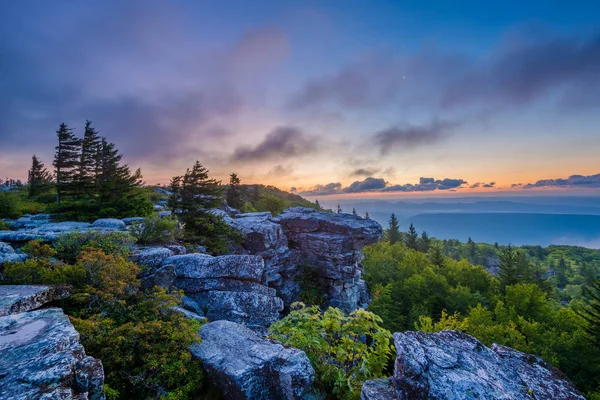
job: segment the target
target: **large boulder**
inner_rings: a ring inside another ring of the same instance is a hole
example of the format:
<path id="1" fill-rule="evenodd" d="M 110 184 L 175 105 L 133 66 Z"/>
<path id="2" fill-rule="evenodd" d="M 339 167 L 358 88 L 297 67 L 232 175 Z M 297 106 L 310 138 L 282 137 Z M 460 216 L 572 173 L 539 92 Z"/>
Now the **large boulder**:
<path id="1" fill-rule="evenodd" d="M 104 374 L 101 361 L 87 356 L 79 340 L 79 335 L 61 309 L 55 308 L 44 309 L 0 317 L 0 388 L 0 398 L 15 400 L 42 399 L 85 399 L 96 400 L 104 398 L 103 391 Z"/>
<path id="2" fill-rule="evenodd" d="M 131 260 L 138 265 L 144 267 L 144 271 L 149 273 L 161 266 L 163 261 L 167 258 L 173 256 L 174 252 L 168 248 L 159 246 L 148 246 L 144 247 L 135 247 L 131 256 Z"/>
<path id="3" fill-rule="evenodd" d="M 167 286 L 173 286 L 185 293 L 188 302 L 192 301 L 196 303 L 200 314 L 204 315 L 210 320 L 226 320 L 244 324 L 258 332 L 265 333 L 267 327 L 278 320 L 283 309 L 283 302 L 276 294 L 275 290 L 267 286 L 264 261 L 261 257 L 249 255 L 230 255 L 214 257 L 206 254 L 194 253 L 169 257 L 162 260 L 161 267 L 141 279 L 144 287 L 150 287 L 154 285 Z"/>
<path id="4" fill-rule="evenodd" d="M 70 286 L 64 286 L 27 285 L 7 285 L 5 286 L 0 286 L 0 317 L 24 312 L 36 309 L 49 302 L 67 298 L 70 294 Z"/>
<path id="5" fill-rule="evenodd" d="M 280 216 L 274 218 L 268 213 L 258 213 L 238 214 L 225 220 L 245 236 L 244 248 L 248 253 L 259 255 L 265 260 L 268 285 L 273 287 L 288 306 L 299 298 L 301 274 L 308 273 L 312 278 L 313 284 L 317 285 L 325 297 L 326 305 L 338 307 L 350 312 L 368 304 L 368 294 L 361 279 L 362 269 L 360 262 L 363 258 L 362 249 L 365 245 L 377 242 L 383 233 L 382 227 L 375 221 L 348 214 L 337 214 L 306 208 L 296 207 L 284 211 Z"/>
<path id="6" fill-rule="evenodd" d="M 314 379 L 314 371 L 305 353 L 301 350 L 285 347 L 279 342 L 263 339 L 244 326 L 228 321 L 216 321 L 203 326 L 200 331 L 202 343 L 192 345 L 191 350 L 193 356 L 201 360 L 212 382 L 223 391 L 224 398 L 235 400 L 248 399 L 280 399 L 285 400 L 302 399 L 310 393 Z"/>
<path id="7" fill-rule="evenodd" d="M 97 220 L 93 222 L 92 226 L 93 228 L 97 228 L 115 230 L 124 230 L 126 227 L 126 223 L 123 221 L 119 219 L 111 218 L 103 218 Z"/>
<path id="8" fill-rule="evenodd" d="M 397 355 L 394 374 L 388 384 L 384 381 L 368 381 L 363 388 L 363 399 L 441 399 L 456 400 L 479 399 L 563 399 L 567 400 L 584 399 L 574 386 L 560 371 L 544 362 L 541 358 L 498 345 L 487 347 L 471 336 L 457 331 L 445 331 L 437 333 L 409 332 L 393 334 Z"/>

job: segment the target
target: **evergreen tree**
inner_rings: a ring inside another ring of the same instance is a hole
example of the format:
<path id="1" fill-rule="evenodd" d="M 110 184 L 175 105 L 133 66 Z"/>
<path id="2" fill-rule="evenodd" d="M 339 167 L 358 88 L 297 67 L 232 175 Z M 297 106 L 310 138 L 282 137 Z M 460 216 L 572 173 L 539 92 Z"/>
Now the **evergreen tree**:
<path id="1" fill-rule="evenodd" d="M 81 153 L 78 168 L 76 189 L 78 197 L 82 197 L 87 194 L 92 195 L 97 191 L 97 176 L 101 173 L 102 167 L 101 158 L 103 154 L 101 152 L 103 144 L 97 132 L 91 125 L 91 121 L 86 120 L 83 139 L 81 142 Z"/>
<path id="2" fill-rule="evenodd" d="M 365 219 L 370 219 L 369 213 L 367 211 L 365 214 Z"/>
<path id="3" fill-rule="evenodd" d="M 399 229 L 399 223 L 396 216 L 395 217 L 395 213 L 392 213 L 388 224 L 388 228 L 385 233 L 385 237 L 392 245 L 396 243 L 401 240 L 401 235 Z"/>
<path id="4" fill-rule="evenodd" d="M 352 214 L 355 216 L 357 216 L 358 215 L 355 208 L 353 206 Z"/>
<path id="5" fill-rule="evenodd" d="M 442 248 L 439 244 L 436 244 L 432 246 L 431 247 L 428 254 L 430 262 L 433 264 L 439 267 L 443 267 L 445 262 L 445 259 Z"/>
<path id="6" fill-rule="evenodd" d="M 71 130 L 65 123 L 61 123 L 60 128 L 56 131 L 58 138 L 58 144 L 55 148 L 55 156 L 53 164 L 55 168 L 55 173 L 57 196 L 57 203 L 60 204 L 61 198 L 72 194 L 77 176 L 77 170 L 80 159 L 80 154 L 81 140 L 75 137 Z"/>
<path id="7" fill-rule="evenodd" d="M 33 197 L 43 193 L 47 191 L 50 187 L 52 178 L 50 173 L 45 167 L 43 163 L 34 155 L 32 157 L 32 164 L 31 168 L 28 172 L 28 180 L 29 186 L 28 191 L 29 197 Z"/>
<path id="8" fill-rule="evenodd" d="M 406 237 L 406 244 L 409 249 L 418 250 L 418 245 L 419 245 L 418 241 L 419 237 L 416 229 L 412 223 L 411 223 L 409 227 L 408 233 Z"/>
<path id="9" fill-rule="evenodd" d="M 224 222 L 222 218 L 210 212 L 210 209 L 220 205 L 223 197 L 223 189 L 219 181 L 209 178 L 209 171 L 197 160 L 191 170 L 187 169 L 183 176 L 172 177 L 170 188 L 173 193 L 169 198 L 168 205 L 184 224 L 186 240 L 207 246 L 212 252 L 219 253 L 227 251 L 229 240 L 235 240 L 235 234 L 232 228 Z"/>
<path id="10" fill-rule="evenodd" d="M 227 205 L 236 209 L 241 209 L 243 205 L 243 200 L 240 185 L 240 180 L 236 173 L 230 173 L 230 179 L 226 197 Z"/>
<path id="11" fill-rule="evenodd" d="M 527 262 L 524 254 L 510 245 L 506 249 L 499 252 L 500 263 L 499 265 L 498 278 L 500 282 L 501 291 L 505 291 L 506 286 L 514 285 L 523 281 L 525 271 L 524 270 L 527 266 Z"/>
<path id="12" fill-rule="evenodd" d="M 580 316 L 587 321 L 586 331 L 587 331 L 596 345 L 600 347 L 600 279 L 596 278 L 589 286 L 583 286 L 583 295 L 585 302 L 585 306 L 577 308 L 577 311 Z"/>
<path id="13" fill-rule="evenodd" d="M 342 209 L 339 203 L 337 206 L 337 213 L 340 214 L 344 211 Z"/>
<path id="14" fill-rule="evenodd" d="M 468 243 L 468 258 L 471 263 L 475 263 L 476 251 L 476 245 L 474 241 L 473 241 L 470 236 L 468 239 L 467 245 Z"/>
<path id="15" fill-rule="evenodd" d="M 556 273 L 557 287 L 561 288 L 565 288 L 568 282 L 567 273 L 567 267 L 565 259 L 561 257 L 558 264 L 556 268 Z"/>
<path id="16" fill-rule="evenodd" d="M 315 201 L 315 204 L 320 210 L 321 206 L 319 202 L 317 198 Z"/>
<path id="17" fill-rule="evenodd" d="M 430 247 L 431 241 L 426 231 L 423 231 L 420 240 L 420 251 L 424 253 L 426 253 L 428 252 Z"/>

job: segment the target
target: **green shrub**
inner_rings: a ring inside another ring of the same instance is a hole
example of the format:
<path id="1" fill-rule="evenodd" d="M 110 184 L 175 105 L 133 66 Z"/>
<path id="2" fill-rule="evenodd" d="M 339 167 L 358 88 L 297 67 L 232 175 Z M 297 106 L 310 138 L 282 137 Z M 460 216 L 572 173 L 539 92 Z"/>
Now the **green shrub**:
<path id="1" fill-rule="evenodd" d="M 56 260 L 42 259 L 28 259 L 22 262 L 10 263 L 4 267 L 3 279 L 3 283 L 8 284 L 71 284 L 74 282 L 82 282 L 85 275 L 83 269 L 77 266 L 68 265 Z"/>
<path id="2" fill-rule="evenodd" d="M 9 230 L 10 228 L 9 223 L 2 220 L 0 220 L 0 231 L 3 230 Z"/>
<path id="3" fill-rule="evenodd" d="M 50 258 L 55 257 L 57 253 L 56 250 L 49 245 L 44 243 L 42 240 L 34 240 L 29 242 L 24 246 L 20 249 L 27 254 L 32 258 L 37 259 L 46 259 Z"/>
<path id="4" fill-rule="evenodd" d="M 54 245 L 57 252 L 57 257 L 62 260 L 69 263 L 74 263 L 80 254 L 85 250 L 91 248 L 102 250 L 104 253 L 125 256 L 129 255 L 135 240 L 131 235 L 121 232 L 102 233 L 94 231 L 88 231 L 84 232 L 78 232 L 68 233 L 60 236 Z"/>
<path id="5" fill-rule="evenodd" d="M 320 306 L 325 300 L 323 288 L 319 286 L 316 282 L 317 278 L 313 269 L 309 267 L 305 267 L 302 273 L 296 280 L 300 285 L 300 291 L 299 295 L 300 301 L 309 306 L 314 306 L 312 305 Z"/>
<path id="6" fill-rule="evenodd" d="M 7 218 L 16 219 L 22 215 L 21 206 L 21 201 L 20 196 L 16 193 L 6 192 L 2 192 L 0 195 L 0 218 Z"/>
<path id="7" fill-rule="evenodd" d="M 305 351 L 315 371 L 316 384 L 319 389 L 328 394 L 333 394 L 339 399 L 359 399 L 361 388 L 365 380 L 380 378 L 386 376 L 386 368 L 393 349 L 391 343 L 391 333 L 380 326 L 381 318 L 370 312 L 360 309 L 347 316 L 339 309 L 331 308 L 322 313 L 317 306 L 305 307 L 303 303 L 294 303 L 291 308 L 296 308 L 287 316 L 269 327 L 270 337 L 285 344 Z"/>
<path id="8" fill-rule="evenodd" d="M 183 230 L 181 225 L 175 216 L 161 217 L 157 215 L 147 218 L 142 222 L 136 223 L 130 228 L 130 233 L 137 239 L 138 243 L 145 244 L 157 243 L 174 242 L 182 236 Z"/>

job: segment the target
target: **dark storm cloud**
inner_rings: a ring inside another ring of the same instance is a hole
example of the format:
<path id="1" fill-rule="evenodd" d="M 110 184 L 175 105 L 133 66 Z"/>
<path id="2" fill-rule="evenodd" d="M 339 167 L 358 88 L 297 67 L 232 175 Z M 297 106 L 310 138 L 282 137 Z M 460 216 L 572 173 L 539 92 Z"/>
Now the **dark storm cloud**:
<path id="1" fill-rule="evenodd" d="M 537 36 L 528 31 L 512 33 L 488 54 L 478 58 L 458 53 L 445 53 L 428 49 L 415 54 L 371 54 L 355 61 L 333 74 L 308 81 L 291 99 L 289 105 L 291 109 L 315 108 L 331 105 L 348 109 L 370 109 L 390 105 L 425 105 L 442 109 L 468 106 L 485 107 L 507 107 L 527 104 L 546 99 L 551 94 L 555 94 L 559 105 L 577 107 L 600 105 L 600 33 L 583 36 Z"/>
<path id="2" fill-rule="evenodd" d="M 373 175 L 381 171 L 379 168 L 358 168 L 350 173 L 350 176 L 361 176 L 368 177 Z"/>
<path id="3" fill-rule="evenodd" d="M 391 185 L 382 178 L 375 178 L 369 177 L 362 181 L 356 181 L 344 189 L 340 183 L 332 183 L 325 185 L 318 185 L 310 189 L 300 192 L 301 195 L 309 196 L 351 193 L 380 192 L 423 192 L 439 190 L 454 190 L 467 184 L 467 182 L 461 179 L 449 179 L 449 178 L 438 180 L 431 178 L 422 177 L 418 184 L 401 184 Z"/>
<path id="4" fill-rule="evenodd" d="M 416 147 L 435 143 L 443 139 L 457 124 L 452 122 L 444 121 L 433 121 L 430 125 L 424 126 L 408 126 L 402 127 L 396 126 L 377 132 L 372 136 L 372 140 L 379 148 L 380 154 L 384 155 L 396 149 L 412 149 Z"/>
<path id="5" fill-rule="evenodd" d="M 254 147 L 238 147 L 231 156 L 232 161 L 254 161 L 269 160 L 293 157 L 309 154 L 315 151 L 317 147 L 314 139 L 295 127 L 277 127 L 265 137 L 263 141 Z"/>
<path id="6" fill-rule="evenodd" d="M 573 188 L 577 187 L 586 188 L 600 188 L 600 174 L 595 175 L 586 176 L 580 175 L 573 175 L 568 178 L 564 179 L 563 178 L 553 179 L 540 180 L 535 183 L 526 184 L 521 187 L 528 189 L 548 187 L 561 188 Z"/>
<path id="7" fill-rule="evenodd" d="M 239 113 L 246 100 L 237 86 L 235 79 L 245 73 L 244 77 L 250 79 L 262 73 L 264 63 L 273 63 L 286 55 L 287 40 L 280 31 L 269 29 L 249 31 L 228 47 L 210 53 L 189 31 L 193 28 L 184 21 L 182 10 L 174 3 L 150 0 L 125 2 L 109 1 L 96 3 L 92 6 L 64 1 L 48 3 L 36 2 L 36 8 L 17 2 L 3 8 L 0 25 L 0 148 L 43 153 L 49 156 L 53 150 L 56 128 L 63 121 L 76 128 L 76 133 L 81 135 L 85 119 L 90 119 L 101 133 L 116 144 L 129 160 L 159 160 L 163 162 L 209 151 L 210 139 L 231 132 L 226 122 Z"/>

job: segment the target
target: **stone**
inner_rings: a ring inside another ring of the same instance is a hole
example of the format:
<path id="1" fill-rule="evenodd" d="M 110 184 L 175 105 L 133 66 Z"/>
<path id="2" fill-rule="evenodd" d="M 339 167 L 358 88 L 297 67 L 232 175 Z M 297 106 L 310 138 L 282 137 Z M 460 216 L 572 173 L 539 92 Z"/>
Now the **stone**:
<path id="1" fill-rule="evenodd" d="M 204 323 L 207 319 L 204 317 L 198 314 L 181 307 L 175 306 L 176 307 L 171 307 L 171 310 L 175 311 L 181 314 L 186 318 L 195 320 Z"/>
<path id="2" fill-rule="evenodd" d="M 479 399 L 562 399 L 575 400 L 584 399 L 571 382 L 559 371 L 538 357 L 520 352 L 506 347 L 495 345 L 489 348 L 470 335 L 456 331 L 444 331 L 437 333 L 412 332 L 398 333 L 393 334 L 397 354 L 394 374 L 391 379 L 393 390 L 400 399 L 441 399 L 456 400 Z M 363 392 L 368 391 L 365 396 L 372 395 L 376 386 L 385 392 L 383 385 L 368 381 Z"/>
<path id="3" fill-rule="evenodd" d="M 156 204 L 154 205 L 153 206 L 153 211 L 163 211 L 166 209 L 161 205 Z"/>
<path id="4" fill-rule="evenodd" d="M 0 317 L 24 312 L 36 309 L 49 302 L 67 298 L 69 298 L 71 287 L 63 285 L 52 286 L 38 285 L 2 285 L 0 288 Z"/>
<path id="5" fill-rule="evenodd" d="M 172 213 L 172 211 L 160 211 L 159 214 L 160 217 L 166 217 L 171 215 Z"/>
<path id="6" fill-rule="evenodd" d="M 260 283 L 265 281 L 264 272 L 264 263 L 261 257 L 245 255 L 229 255 L 214 257 L 205 254 L 195 253 L 170 257 L 162 261 L 162 265 L 174 265 L 178 278 L 192 278 L 196 279 L 219 278 L 229 278 L 239 280 L 256 282 Z"/>
<path id="7" fill-rule="evenodd" d="M 165 288 L 169 288 L 173 286 L 176 276 L 175 268 L 171 265 L 167 265 L 154 270 L 147 274 L 143 271 L 139 274 L 141 287 L 144 289 L 151 289 L 155 286 L 160 286 Z"/>
<path id="8" fill-rule="evenodd" d="M 135 224 L 136 223 L 140 223 L 145 221 L 145 218 L 143 217 L 127 217 L 129 218 L 124 218 L 120 220 L 124 223 L 128 226 Z"/>
<path id="9" fill-rule="evenodd" d="M 187 253 L 187 251 L 186 247 L 182 245 L 172 244 L 166 244 L 168 245 L 163 245 L 174 253 L 172 254 L 175 255 L 183 255 Z"/>
<path id="10" fill-rule="evenodd" d="M 222 390 L 224 398 L 233 400 L 246 399 L 280 399 L 285 400 L 302 399 L 311 393 L 314 379 L 314 371 L 305 353 L 301 350 L 284 347 L 281 343 L 261 338 L 252 331 L 242 325 L 227 321 L 216 321 L 205 325 L 200 330 L 201 342 L 191 346 L 190 351 L 194 357 L 201 360 L 208 375 L 213 383 Z"/>
<path id="11" fill-rule="evenodd" d="M 104 375 L 101 361 L 86 355 L 83 347 L 79 342 L 79 335 L 61 309 L 55 308 L 48 308 L 0 317 L 0 383 L 0 398 L 15 400 L 42 399 L 84 399 L 97 400 L 104 399 L 103 390 Z"/>
<path id="12" fill-rule="evenodd" d="M 172 192 L 168 190 L 160 188 L 156 188 L 155 187 L 154 192 L 161 194 L 168 195 L 172 195 Z"/>
<path id="13" fill-rule="evenodd" d="M 97 220 L 93 222 L 92 227 L 95 228 L 99 228 L 117 230 L 124 230 L 126 227 L 126 223 L 121 220 L 113 218 L 103 218 Z"/>
<path id="14" fill-rule="evenodd" d="M 155 246 L 148 246 L 144 247 L 140 247 L 134 248 L 131 256 L 131 260 L 138 265 L 144 267 L 144 271 L 151 271 L 161 266 L 162 263 L 165 259 L 174 255 L 173 251 L 165 247 Z"/>
<path id="15" fill-rule="evenodd" d="M 400 398 L 396 392 L 395 392 L 391 378 L 385 379 L 379 379 L 369 380 L 364 383 L 362 387 L 360 399 L 362 400 L 400 400 Z"/>
<path id="16" fill-rule="evenodd" d="M 27 254 L 21 254 L 16 252 L 8 243 L 0 242 L 0 266 L 6 263 L 17 262 L 23 261 L 27 258 Z"/>

